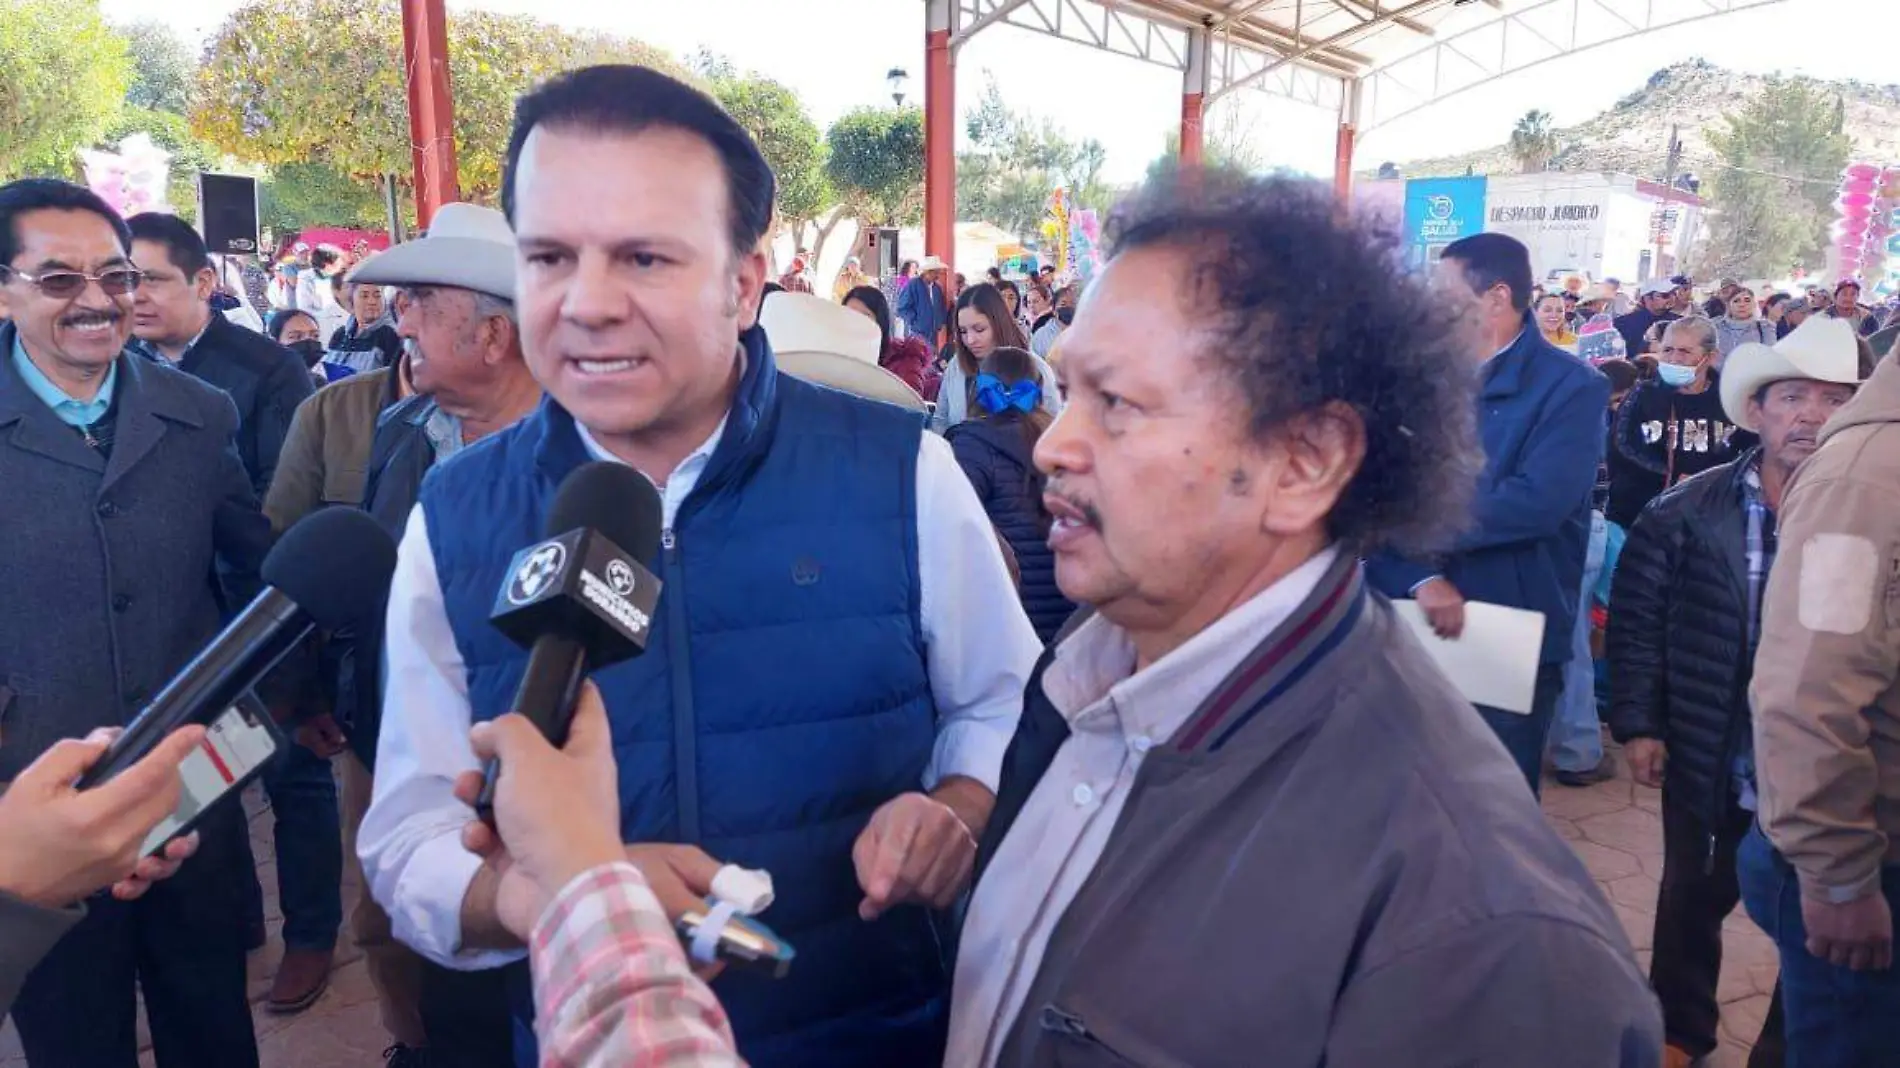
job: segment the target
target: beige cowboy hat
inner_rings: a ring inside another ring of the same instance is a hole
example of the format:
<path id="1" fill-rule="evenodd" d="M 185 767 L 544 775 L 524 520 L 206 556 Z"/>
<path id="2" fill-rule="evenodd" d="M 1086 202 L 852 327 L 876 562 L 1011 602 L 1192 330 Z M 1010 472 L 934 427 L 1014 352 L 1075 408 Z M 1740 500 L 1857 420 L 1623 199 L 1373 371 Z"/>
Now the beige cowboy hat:
<path id="1" fill-rule="evenodd" d="M 511 301 L 515 299 L 516 245 L 511 226 L 499 210 L 466 203 L 444 204 L 435 215 L 425 236 L 390 248 L 366 260 L 348 274 L 348 282 L 398 286 L 428 285 L 465 289 Z"/>
<path id="2" fill-rule="evenodd" d="M 1615 298 L 1616 292 L 1612 287 L 1605 283 L 1595 283 L 1584 290 L 1579 297 L 1579 303 L 1609 302 Z"/>
<path id="3" fill-rule="evenodd" d="M 947 265 L 940 257 L 933 255 L 927 255 L 919 262 L 918 269 L 919 274 L 932 271 L 947 269 Z"/>
<path id="4" fill-rule="evenodd" d="M 1731 423 L 1752 433 L 1760 429 L 1749 415 L 1747 402 L 1763 387 L 1777 381 L 1800 379 L 1851 385 L 1860 384 L 1858 338 L 1849 320 L 1826 317 L 1811 317 L 1773 345 L 1752 342 L 1739 345 L 1728 355 L 1720 374 L 1720 398 Z"/>
<path id="5" fill-rule="evenodd" d="M 759 318 L 780 370 L 808 381 L 858 396 L 921 412 L 928 410 L 923 399 L 905 383 L 878 364 L 881 336 L 875 320 L 812 294 L 784 291 L 771 293 L 764 301 Z"/>

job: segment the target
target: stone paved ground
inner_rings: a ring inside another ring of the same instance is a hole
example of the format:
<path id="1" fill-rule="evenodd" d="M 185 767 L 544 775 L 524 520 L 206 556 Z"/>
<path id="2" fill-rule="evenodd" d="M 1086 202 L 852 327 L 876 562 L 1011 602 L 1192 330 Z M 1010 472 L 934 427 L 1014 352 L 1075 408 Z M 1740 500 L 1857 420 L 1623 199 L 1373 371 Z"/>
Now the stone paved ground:
<path id="1" fill-rule="evenodd" d="M 1610 897 L 1646 969 L 1649 962 L 1657 884 L 1661 869 L 1661 829 L 1658 815 L 1659 793 L 1622 778 L 1581 791 L 1548 784 L 1544 807 L 1557 831 L 1570 841 Z M 255 1010 L 263 1068 L 373 1068 L 387 1040 L 376 1015 L 373 993 L 360 953 L 344 939 L 331 988 L 311 1010 L 294 1017 L 277 1017 Z M 1726 925 L 1726 951 L 1718 992 L 1723 1007 L 1722 1046 L 1707 1062 L 1707 1068 L 1744 1068 L 1749 1045 L 1759 1030 L 1777 973 L 1773 944 L 1738 910 Z M 267 990 L 276 958 L 277 909 L 268 812 L 253 799 L 253 835 L 267 897 L 267 913 L 274 943 L 251 958 L 252 1000 L 259 1003 Z M 0 1033 L 0 1068 L 24 1068 L 10 1023 Z"/>

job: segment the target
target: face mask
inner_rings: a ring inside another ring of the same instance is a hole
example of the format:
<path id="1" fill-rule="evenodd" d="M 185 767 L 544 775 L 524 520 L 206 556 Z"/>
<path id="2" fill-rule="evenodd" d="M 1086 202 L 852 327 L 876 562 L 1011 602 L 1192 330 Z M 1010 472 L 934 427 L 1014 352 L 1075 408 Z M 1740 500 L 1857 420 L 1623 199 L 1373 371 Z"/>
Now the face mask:
<path id="1" fill-rule="evenodd" d="M 1694 382 L 1696 375 L 1696 368 L 1664 363 L 1658 366 L 1657 371 L 1659 379 L 1666 384 L 1673 387 L 1682 387 Z"/>
<path id="2" fill-rule="evenodd" d="M 312 339 L 308 339 L 291 343 L 287 347 L 294 353 L 301 357 L 307 368 L 314 367 L 320 360 L 325 350 L 319 341 Z"/>
<path id="3" fill-rule="evenodd" d="M 1074 317 L 1075 309 L 1071 306 L 1064 306 L 1058 308 L 1055 313 L 1056 318 L 1062 325 L 1066 326 L 1071 325 Z"/>

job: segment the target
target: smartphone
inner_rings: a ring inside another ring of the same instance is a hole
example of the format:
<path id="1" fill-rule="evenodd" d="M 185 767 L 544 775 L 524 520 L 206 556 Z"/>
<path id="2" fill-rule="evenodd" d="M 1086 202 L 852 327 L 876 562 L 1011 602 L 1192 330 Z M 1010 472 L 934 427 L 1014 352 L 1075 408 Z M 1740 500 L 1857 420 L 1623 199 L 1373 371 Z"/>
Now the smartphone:
<path id="1" fill-rule="evenodd" d="M 287 744 L 262 703 L 248 692 L 210 723 L 203 741 L 179 766 L 184 788 L 177 808 L 156 826 L 141 847 L 142 855 L 153 855 L 174 838 L 191 832 L 215 805 L 225 803 L 266 770 Z"/>

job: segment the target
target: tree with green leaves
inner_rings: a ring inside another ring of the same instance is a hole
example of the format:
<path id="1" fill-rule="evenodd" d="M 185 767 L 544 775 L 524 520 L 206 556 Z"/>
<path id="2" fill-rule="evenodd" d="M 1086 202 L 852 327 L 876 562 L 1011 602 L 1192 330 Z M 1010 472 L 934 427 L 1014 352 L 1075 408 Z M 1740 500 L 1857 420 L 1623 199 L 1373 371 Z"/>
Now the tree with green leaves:
<path id="1" fill-rule="evenodd" d="M 1714 206 L 1709 237 L 1697 269 L 1712 276 L 1781 277 L 1799 262 L 1818 267 L 1825 256 L 1836 183 L 1853 147 L 1844 130 L 1844 102 L 1808 79 L 1772 79 L 1759 95 L 1722 119 L 1721 128 L 1707 132 L 1708 141 L 1720 160 L 1705 189 Z"/>
<path id="2" fill-rule="evenodd" d="M 711 91 L 725 109 L 754 138 L 777 180 L 777 198 L 773 235 L 781 225 L 790 229 L 796 246 L 805 246 L 807 227 L 814 229 L 815 241 L 809 246 L 816 258 L 843 215 L 825 170 L 825 146 L 819 130 L 795 93 L 783 84 L 755 73 L 744 75 L 718 73 L 710 79 Z M 731 71 L 731 63 L 703 51 L 694 61 L 695 70 Z"/>
<path id="3" fill-rule="evenodd" d="M 1534 173 L 1546 170 L 1559 149 L 1558 135 L 1552 127 L 1553 116 L 1541 110 L 1533 109 L 1517 120 L 1508 141 L 1509 151 L 1519 163 L 1524 173 Z"/>
<path id="4" fill-rule="evenodd" d="M 923 212 L 924 129 L 922 112 L 915 108 L 860 108 L 838 119 L 827 131 L 826 173 L 835 191 L 853 216 L 865 227 L 910 225 L 920 220 Z"/>
<path id="5" fill-rule="evenodd" d="M 189 47 L 169 26 L 159 22 L 146 20 L 119 27 L 118 31 L 125 39 L 133 65 L 132 80 L 126 95 L 127 104 L 134 107 L 182 115 L 189 113 L 197 61 Z"/>
<path id="6" fill-rule="evenodd" d="M 384 173 L 409 183 L 412 160 L 402 56 L 400 9 L 397 0 L 259 0 L 235 11 L 210 43 L 198 76 L 192 126 L 219 149 L 269 164 L 320 163 L 374 188 Z M 685 70 L 668 55 L 642 43 L 598 33 L 568 31 L 533 18 L 460 9 L 449 16 L 448 39 L 460 185 L 465 198 L 487 201 L 499 191 L 501 165 L 516 98 L 532 85 L 562 71 L 601 62 L 640 63 L 685 77 Z"/>
<path id="7" fill-rule="evenodd" d="M 77 150 L 95 145 L 121 110 L 133 70 L 124 40 L 109 28 L 92 0 L 8 0 L 0 6 L 0 131 L 0 181 L 34 173 L 70 177 L 77 176 Z"/>
<path id="8" fill-rule="evenodd" d="M 1101 175 L 1107 151 L 1095 140 L 1072 141 L 1052 122 L 1008 107 L 993 77 L 965 121 L 973 149 L 959 154 L 957 199 L 959 219 L 982 219 L 1025 239 L 1037 234 L 1050 192 L 1065 187 L 1078 207 L 1105 209 L 1112 195 Z"/>

